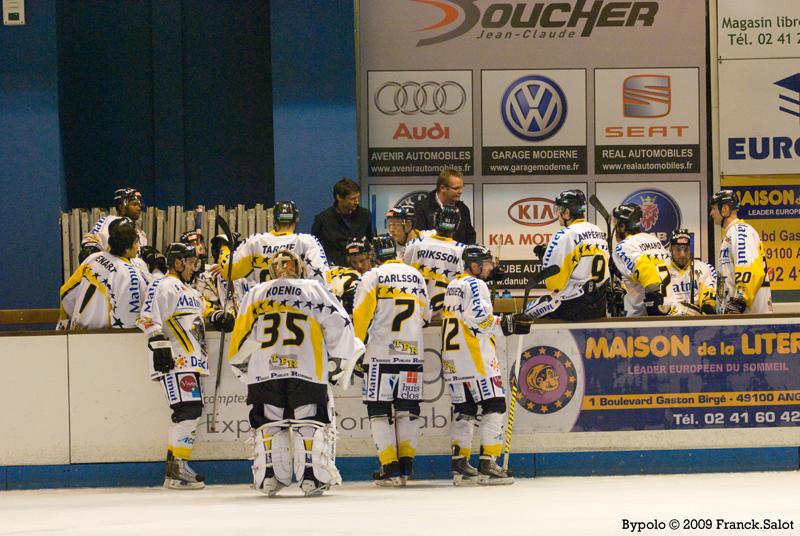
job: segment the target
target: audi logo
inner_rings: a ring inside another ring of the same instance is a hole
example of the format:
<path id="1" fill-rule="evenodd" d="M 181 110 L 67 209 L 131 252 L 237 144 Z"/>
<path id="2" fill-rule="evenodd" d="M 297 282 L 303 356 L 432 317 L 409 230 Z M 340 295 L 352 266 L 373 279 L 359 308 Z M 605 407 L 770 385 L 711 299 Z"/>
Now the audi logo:
<path id="1" fill-rule="evenodd" d="M 374 96 L 374 104 L 379 111 L 386 115 L 413 115 L 420 114 L 431 115 L 439 113 L 449 115 L 455 114 L 463 108 L 467 101 L 466 91 L 461 85 L 453 81 L 438 82 L 430 81 L 421 82 L 411 81 L 400 83 L 391 81 L 385 83 L 379 87 Z"/>

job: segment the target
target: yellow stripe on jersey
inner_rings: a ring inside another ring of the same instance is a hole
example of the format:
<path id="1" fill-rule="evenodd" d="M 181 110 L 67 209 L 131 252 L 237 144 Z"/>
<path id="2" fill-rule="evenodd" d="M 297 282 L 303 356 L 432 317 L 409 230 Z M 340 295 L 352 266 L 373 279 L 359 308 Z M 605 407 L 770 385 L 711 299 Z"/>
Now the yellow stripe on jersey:
<path id="1" fill-rule="evenodd" d="M 599 255 L 603 257 L 608 261 L 608 256 L 606 252 L 596 245 L 582 244 L 565 256 L 563 264 L 560 267 L 559 273 L 545 280 L 547 289 L 551 291 L 557 292 L 564 289 L 576 268 L 582 259 L 586 257 L 592 257 Z"/>
<path id="2" fill-rule="evenodd" d="M 84 265 L 83 275 L 105 298 L 107 306 L 107 315 L 106 321 L 109 326 L 111 325 L 111 314 L 113 309 L 113 305 L 108 295 L 108 291 L 105 285 L 101 284 L 91 269 L 88 265 Z"/>
<path id="3" fill-rule="evenodd" d="M 632 273 L 632 279 L 646 288 L 652 284 L 662 285 L 662 278 L 659 272 L 659 266 L 663 266 L 668 269 L 664 260 L 647 254 L 642 254 L 635 262 L 634 269 Z"/>
<path id="4" fill-rule="evenodd" d="M 373 319 L 377 303 L 377 289 L 373 288 L 364 294 L 362 299 L 353 312 L 353 320 L 355 332 L 355 336 L 363 342 L 366 342 L 367 333 Z"/>
<path id="5" fill-rule="evenodd" d="M 469 351 L 477 372 L 482 376 L 486 376 L 486 373 L 480 348 L 480 342 L 476 336 L 473 333 L 468 325 L 460 319 L 459 321 L 460 329 L 463 334 L 465 342 Z"/>
<path id="6" fill-rule="evenodd" d="M 183 348 L 187 353 L 191 353 L 195 350 L 188 335 L 178 320 L 179 317 L 186 316 L 190 313 L 181 313 L 170 316 L 167 320 L 167 325 L 178 340 Z"/>
<path id="7" fill-rule="evenodd" d="M 310 333 L 314 355 L 315 371 L 317 379 L 321 381 L 324 379 L 323 374 L 328 373 L 322 368 L 325 361 L 325 356 L 323 352 L 323 333 L 320 325 L 313 317 L 307 317 L 310 325 Z"/>
<path id="8" fill-rule="evenodd" d="M 764 286 L 769 286 L 769 282 L 766 279 L 765 265 L 762 246 L 759 243 L 759 256 L 747 265 L 743 266 L 738 265 L 734 265 L 734 281 L 737 289 L 742 291 L 747 306 L 751 307 L 758 291 Z"/>
<path id="9" fill-rule="evenodd" d="M 262 302 L 255 302 L 245 311 L 240 310 L 238 315 L 235 320 L 234 329 L 231 335 L 231 340 L 228 355 L 228 360 L 230 360 L 235 356 L 250 333 L 257 318 L 255 311 L 259 309 Z"/>

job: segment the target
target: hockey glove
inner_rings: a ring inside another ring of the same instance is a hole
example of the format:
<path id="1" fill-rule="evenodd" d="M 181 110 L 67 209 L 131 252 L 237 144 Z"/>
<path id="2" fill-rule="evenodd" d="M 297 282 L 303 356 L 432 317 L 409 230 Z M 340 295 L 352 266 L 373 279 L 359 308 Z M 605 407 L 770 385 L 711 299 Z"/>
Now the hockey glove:
<path id="1" fill-rule="evenodd" d="M 513 335 L 523 335 L 529 333 L 532 320 L 530 316 L 524 313 L 515 313 L 511 314 L 506 314 L 501 317 L 501 328 L 505 336 Z"/>
<path id="2" fill-rule="evenodd" d="M 231 313 L 218 310 L 211 313 L 208 320 L 209 325 L 212 329 L 222 331 L 228 333 L 233 330 L 235 322 L 235 318 Z"/>
<path id="3" fill-rule="evenodd" d="M 714 303 L 710 302 L 704 302 L 701 307 L 701 310 L 702 314 L 709 315 L 713 315 L 717 314 L 716 307 Z"/>
<path id="4" fill-rule="evenodd" d="M 732 297 L 728 302 L 725 307 L 724 314 L 742 314 L 745 312 L 747 305 L 744 299 L 738 296 L 736 297 Z"/>
<path id="5" fill-rule="evenodd" d="M 663 297 L 661 293 L 659 285 L 651 285 L 646 288 L 645 291 L 644 305 L 648 316 L 664 316 L 659 306 L 663 305 Z"/>
<path id="6" fill-rule="evenodd" d="M 508 275 L 503 268 L 499 266 L 495 266 L 491 271 L 486 281 L 489 282 L 495 282 L 499 283 L 503 281 L 506 277 Z"/>
<path id="7" fill-rule="evenodd" d="M 148 348 L 152 351 L 153 367 L 156 372 L 165 374 L 170 372 L 174 366 L 172 354 L 171 345 L 166 337 L 161 334 L 152 336 L 148 341 Z"/>
<path id="8" fill-rule="evenodd" d="M 357 361 L 354 368 L 354 374 L 360 378 L 363 378 L 366 372 L 366 368 L 364 364 L 363 357 L 362 355 Z"/>

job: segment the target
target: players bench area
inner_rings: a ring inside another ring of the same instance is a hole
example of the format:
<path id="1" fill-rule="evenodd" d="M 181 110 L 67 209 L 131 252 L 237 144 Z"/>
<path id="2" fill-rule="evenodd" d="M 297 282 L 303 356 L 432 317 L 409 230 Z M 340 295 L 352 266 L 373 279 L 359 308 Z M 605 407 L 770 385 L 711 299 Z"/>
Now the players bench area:
<path id="1" fill-rule="evenodd" d="M 513 429 L 511 466 L 517 476 L 620 474 L 797 469 L 800 431 L 800 318 L 791 312 L 766 316 L 618 318 L 581 323 L 538 321 L 529 335 L 497 338 L 497 353 L 506 383 L 518 354 L 520 358 L 518 393 Z M 163 425 L 169 414 L 159 385 L 148 380 L 148 355 L 145 336 L 137 330 L 110 330 L 93 332 L 0 331 L 0 403 L 4 409 L 0 421 L 0 489 L 132 485 L 158 485 L 163 475 Z M 218 397 L 219 407 L 215 433 L 206 414 L 199 430 L 193 458 L 212 484 L 250 482 L 250 433 L 244 387 L 224 365 Z M 423 423 L 418 451 L 417 478 L 449 478 L 450 405 L 442 375 L 440 326 L 426 328 L 425 338 Z M 376 462 L 366 411 L 360 399 L 362 380 L 357 378 L 347 391 L 335 387 L 338 424 L 337 463 L 345 480 L 368 480 Z M 25 322 L 45 322 L 52 311 L 0 311 L 0 322 L 25 330 Z M 204 379 L 204 393 L 211 394 L 216 377 L 216 359 L 211 359 L 211 375 Z M 208 332 L 208 355 L 218 354 L 219 332 Z M 515 300 L 496 299 L 496 312 L 514 311 Z"/>

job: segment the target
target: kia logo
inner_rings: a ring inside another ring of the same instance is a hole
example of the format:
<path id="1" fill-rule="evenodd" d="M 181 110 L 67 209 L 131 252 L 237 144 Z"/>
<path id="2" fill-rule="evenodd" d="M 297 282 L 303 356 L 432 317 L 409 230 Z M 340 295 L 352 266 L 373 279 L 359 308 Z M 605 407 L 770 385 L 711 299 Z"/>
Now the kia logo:
<path id="1" fill-rule="evenodd" d="M 507 213 L 510 219 L 519 224 L 523 225 L 536 227 L 548 225 L 557 221 L 558 217 L 554 201 L 550 199 L 538 197 L 529 197 L 514 202 L 508 209 Z"/>

